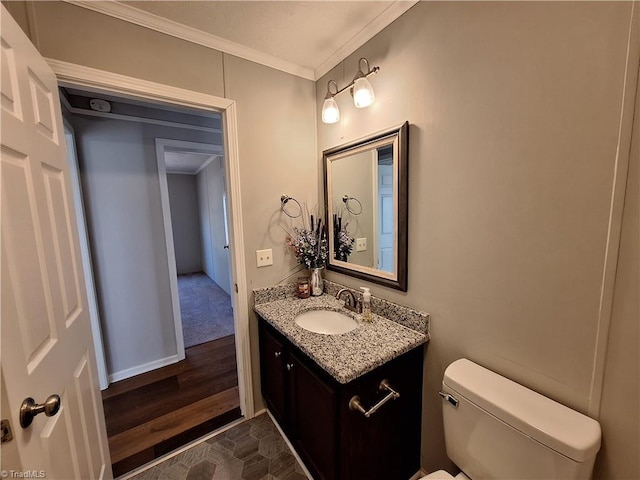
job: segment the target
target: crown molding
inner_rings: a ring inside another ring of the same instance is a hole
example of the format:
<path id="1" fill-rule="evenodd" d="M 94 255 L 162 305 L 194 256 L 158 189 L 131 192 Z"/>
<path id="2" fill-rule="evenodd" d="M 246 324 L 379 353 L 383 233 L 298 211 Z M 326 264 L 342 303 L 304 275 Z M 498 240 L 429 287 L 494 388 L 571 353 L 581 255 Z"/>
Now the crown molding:
<path id="1" fill-rule="evenodd" d="M 321 78 L 333 68 L 384 29 L 416 4 L 419 3 L 419 0 L 397 0 L 387 8 L 377 17 L 350 40 L 333 54 L 314 70 L 314 76 L 316 81 Z"/>
<path id="2" fill-rule="evenodd" d="M 62 0 L 66 3 L 103 14 L 199 45 L 226 53 L 300 77 L 310 80 L 315 80 L 313 70 L 236 43 L 215 35 L 209 34 L 162 17 L 135 8 L 115 1 L 101 2 L 74 0 Z"/>
<path id="3" fill-rule="evenodd" d="M 412 7 L 420 0 L 398 0 L 393 3 L 356 35 L 314 70 L 279 58 L 202 31 L 184 25 L 179 23 L 135 8 L 115 1 L 62 0 L 66 3 L 96 12 L 196 44 L 232 55 L 309 80 L 315 81 L 319 79 L 339 63 L 359 48 Z"/>

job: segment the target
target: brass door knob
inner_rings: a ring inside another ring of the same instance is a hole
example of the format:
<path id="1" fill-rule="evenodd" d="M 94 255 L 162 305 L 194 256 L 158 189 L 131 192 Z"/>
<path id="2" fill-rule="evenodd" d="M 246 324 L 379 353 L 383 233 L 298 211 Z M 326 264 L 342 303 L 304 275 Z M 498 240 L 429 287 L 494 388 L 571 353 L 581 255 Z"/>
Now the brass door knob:
<path id="1" fill-rule="evenodd" d="M 26 428 L 30 426 L 34 417 L 41 413 L 45 413 L 46 416 L 50 417 L 55 415 L 59 411 L 61 403 L 60 395 L 54 394 L 49 396 L 43 404 L 37 404 L 33 398 L 29 397 L 22 402 L 20 409 L 20 424 L 22 428 Z"/>

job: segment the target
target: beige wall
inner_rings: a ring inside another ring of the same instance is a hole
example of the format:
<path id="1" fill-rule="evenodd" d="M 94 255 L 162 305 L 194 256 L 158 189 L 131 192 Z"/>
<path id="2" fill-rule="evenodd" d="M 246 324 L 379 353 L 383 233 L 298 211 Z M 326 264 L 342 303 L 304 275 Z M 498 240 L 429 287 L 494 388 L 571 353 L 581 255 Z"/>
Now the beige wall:
<path id="1" fill-rule="evenodd" d="M 370 79 L 376 91 L 376 103 L 367 109 L 355 109 L 349 94 L 340 95 L 341 121 L 332 125 L 318 124 L 318 151 L 409 120 L 409 280 L 406 294 L 371 284 L 372 293 L 431 313 L 432 337 L 425 359 L 423 415 L 422 464 L 427 471 L 449 466 L 444 449 L 440 399 L 437 394 L 445 367 L 456 358 L 466 357 L 584 413 L 599 393 L 591 388 L 593 368 L 603 361 L 596 353 L 600 314 L 599 310 L 625 70 L 632 3 L 552 2 L 421 2 L 317 82 L 317 105 L 320 109 L 328 80 L 335 79 L 341 87 L 352 78 L 361 55 L 382 70 Z M 637 444 L 623 441 L 639 434 L 637 421 L 626 434 L 615 429 L 603 414 L 603 429 L 617 449 L 608 453 L 613 464 L 626 457 L 637 457 Z M 605 383 L 638 391 L 637 368 L 618 361 Z M 365 283 L 328 271 L 330 279 L 356 287 Z M 631 69 L 637 69 L 639 43 L 633 36 Z M 633 334 L 633 328 L 620 321 L 620 335 Z M 623 412 L 608 411 L 618 421 L 624 421 Z M 638 347 L 637 334 L 628 341 Z"/>
<path id="2" fill-rule="evenodd" d="M 315 117 L 314 102 L 315 88 L 313 83 L 233 56 L 225 55 L 225 81 L 228 97 L 236 100 L 239 121 L 238 130 L 239 152 L 241 162 L 242 198 L 248 290 L 274 285 L 290 276 L 297 268 L 294 257 L 285 249 L 286 230 L 299 223 L 300 219 L 291 220 L 280 211 L 280 194 L 287 194 L 313 208 L 317 202 L 317 172 L 315 162 Z M 257 408 L 263 407 L 259 384 L 259 362 L 257 320 L 250 307 L 251 322 L 252 368 L 254 375 L 254 396 Z M 274 266 L 256 268 L 256 249 L 272 248 Z"/>
<path id="3" fill-rule="evenodd" d="M 291 224 L 280 212 L 280 194 L 286 193 L 314 208 L 316 204 L 318 175 L 315 162 L 315 84 L 310 81 L 165 35 L 62 2 L 32 2 L 35 22 L 31 22 L 31 37 L 43 56 L 156 82 L 236 100 L 240 159 L 240 175 L 248 290 L 276 284 L 291 274 L 297 265 L 283 247 L 285 234 L 282 227 Z M 251 310 L 251 347 L 254 377 L 254 393 L 257 409 L 262 408 L 259 381 L 257 334 L 254 315 Z M 274 266 L 256 269 L 255 250 L 259 248 L 273 248 Z"/>
<path id="4" fill-rule="evenodd" d="M 639 214 L 640 198 L 639 183 L 640 175 L 640 94 L 636 98 L 632 145 L 624 206 L 619 256 L 607 353 L 600 421 L 603 427 L 603 445 L 596 468 L 594 479 L 640 479 L 640 390 L 638 382 L 640 378 L 640 307 L 639 303 L 640 281 L 640 254 L 639 249 L 640 241 Z"/>
<path id="5" fill-rule="evenodd" d="M 222 53 L 101 14 L 59 1 L 38 2 L 30 2 L 32 17 L 32 40 L 43 56 L 169 85 L 224 97 Z"/>

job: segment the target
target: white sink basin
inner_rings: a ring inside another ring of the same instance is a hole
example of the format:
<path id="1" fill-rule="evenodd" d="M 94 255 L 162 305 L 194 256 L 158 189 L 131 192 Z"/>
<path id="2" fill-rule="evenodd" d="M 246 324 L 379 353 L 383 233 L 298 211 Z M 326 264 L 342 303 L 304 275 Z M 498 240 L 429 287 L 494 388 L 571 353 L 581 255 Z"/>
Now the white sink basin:
<path id="1" fill-rule="evenodd" d="M 316 333 L 327 334 L 341 334 L 346 333 L 354 329 L 358 326 L 356 321 L 352 318 L 337 311 L 321 310 L 311 310 L 299 314 L 295 319 L 295 323 L 306 330 Z"/>

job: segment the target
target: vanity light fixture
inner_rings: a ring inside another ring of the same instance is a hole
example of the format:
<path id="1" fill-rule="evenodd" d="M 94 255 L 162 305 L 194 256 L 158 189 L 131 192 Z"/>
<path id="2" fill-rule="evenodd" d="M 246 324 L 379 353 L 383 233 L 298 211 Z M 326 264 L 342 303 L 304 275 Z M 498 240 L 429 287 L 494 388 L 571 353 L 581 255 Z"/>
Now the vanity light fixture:
<path id="1" fill-rule="evenodd" d="M 371 105 L 375 100 L 375 94 L 371 85 L 367 78 L 371 74 L 376 73 L 381 69 L 377 66 L 371 68 L 367 59 L 363 57 L 359 59 L 358 66 L 359 69 L 351 83 L 339 90 L 337 84 L 333 79 L 328 82 L 327 90 L 322 109 L 322 121 L 325 123 L 336 123 L 340 117 L 339 109 L 334 97 L 346 90 L 349 89 L 353 97 L 355 106 L 361 108 Z M 363 61 L 366 67 L 366 73 L 361 67 Z M 335 92 L 330 88 L 334 84 Z"/>
<path id="2" fill-rule="evenodd" d="M 335 123 L 339 121 L 340 115 L 339 109 L 337 103 L 333 97 L 339 93 L 338 90 L 337 83 L 333 80 L 328 81 L 327 93 L 324 100 L 322 111 L 322 121 L 328 124 Z M 332 83 L 335 87 L 335 93 L 331 93 L 331 87 Z"/>

